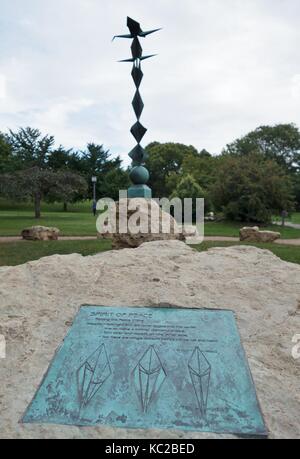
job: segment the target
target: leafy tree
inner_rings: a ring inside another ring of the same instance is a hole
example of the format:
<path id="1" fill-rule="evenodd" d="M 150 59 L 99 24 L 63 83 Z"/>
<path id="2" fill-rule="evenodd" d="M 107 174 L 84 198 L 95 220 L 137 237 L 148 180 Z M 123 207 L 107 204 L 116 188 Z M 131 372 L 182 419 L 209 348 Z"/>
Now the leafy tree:
<path id="1" fill-rule="evenodd" d="M 49 157 L 48 155 L 47 165 L 50 169 L 55 171 L 63 169 L 71 169 L 70 164 L 70 159 L 72 151 L 72 149 L 66 150 L 64 147 L 60 146 L 60 147 L 50 152 Z"/>
<path id="2" fill-rule="evenodd" d="M 71 152 L 65 150 L 61 147 L 57 150 L 53 150 L 54 141 L 54 137 L 47 135 L 43 136 L 39 130 L 28 127 L 19 129 L 17 132 L 10 131 L 6 139 L 11 150 L 15 168 L 14 171 L 1 176 L 1 192 L 6 196 L 16 199 L 24 200 L 29 199 L 34 202 L 35 214 L 36 218 L 40 218 L 41 214 L 41 199 L 51 200 L 55 197 L 64 202 L 73 201 L 76 197 L 82 193 L 86 193 L 86 182 L 82 177 L 67 169 L 70 162 Z"/>
<path id="3" fill-rule="evenodd" d="M 175 190 L 171 195 L 171 199 L 177 197 L 183 200 L 186 198 L 193 198 L 193 218 L 195 218 L 196 212 L 196 198 L 205 198 L 205 212 L 209 212 L 211 205 L 207 194 L 196 181 L 192 175 L 189 174 L 182 177 L 177 186 Z"/>
<path id="4" fill-rule="evenodd" d="M 106 173 L 104 182 L 102 187 L 105 191 L 105 196 L 103 190 L 101 197 L 109 197 L 117 201 L 119 200 L 119 191 L 128 189 L 130 185 L 129 172 L 125 171 L 119 167 L 115 167 L 117 168 L 112 169 Z"/>
<path id="5" fill-rule="evenodd" d="M 259 127 L 254 131 L 228 145 L 225 150 L 225 153 L 241 156 L 247 155 L 253 152 L 259 152 L 268 159 L 273 159 L 280 165 L 287 168 L 288 171 L 292 173 L 300 172 L 300 132 L 296 125 L 292 124 L 279 124 L 274 126 L 263 126 Z"/>
<path id="6" fill-rule="evenodd" d="M 192 146 L 188 146 L 177 143 L 168 143 L 162 144 L 155 142 L 146 147 L 149 157 L 146 162 L 146 166 L 150 173 L 150 179 L 149 186 L 152 188 L 153 196 L 161 198 L 170 196 L 170 195 L 174 190 L 174 186 L 176 186 L 176 176 L 181 176 L 181 167 L 185 157 L 190 156 L 197 156 L 198 154 L 197 150 Z"/>
<path id="7" fill-rule="evenodd" d="M 103 145 L 98 145 L 93 143 L 87 144 L 87 150 L 82 154 L 81 161 L 81 169 L 89 185 L 88 195 L 91 199 L 93 192 L 93 187 L 91 181 L 92 176 L 97 176 L 97 180 L 96 189 L 98 198 L 103 197 L 118 197 L 118 192 L 123 186 L 127 187 L 129 182 L 125 176 L 126 173 L 122 170 L 121 166 L 122 162 L 120 157 L 112 158 L 110 156 L 110 152 L 104 149 Z"/>
<path id="8" fill-rule="evenodd" d="M 14 157 L 19 166 L 20 169 L 30 168 L 34 167 L 43 168 L 47 168 L 47 161 L 54 143 L 54 137 L 47 135 L 43 136 L 39 130 L 28 127 L 26 128 L 20 128 L 18 132 L 14 132 L 10 130 L 10 133 L 7 138 L 8 142 L 11 146 Z"/>
<path id="9" fill-rule="evenodd" d="M 296 210 L 299 211 L 300 211 L 300 173 L 296 174 L 295 174 L 291 177 L 293 185 L 293 192 L 295 196 L 296 202 Z"/>
<path id="10" fill-rule="evenodd" d="M 45 195 L 45 199 L 49 202 L 62 201 L 64 204 L 64 210 L 67 211 L 67 203 L 73 203 L 81 199 L 81 197 L 86 195 L 88 187 L 87 183 L 84 177 L 67 169 L 60 169 L 54 173 L 53 178 L 55 182 L 47 191 Z"/>
<path id="11" fill-rule="evenodd" d="M 0 190 L 3 195 L 9 198 L 22 201 L 31 200 L 34 204 L 36 218 L 41 218 L 41 204 L 42 198 L 49 201 L 62 200 L 66 200 L 70 202 L 75 198 L 77 193 L 85 193 L 87 186 L 86 182 L 80 175 L 67 171 L 63 171 L 55 172 L 49 169 L 41 169 L 37 167 L 31 168 L 14 172 L 16 173 L 5 174 L 1 175 Z"/>
<path id="12" fill-rule="evenodd" d="M 260 223 L 270 223 L 273 214 L 284 210 L 291 210 L 293 206 L 292 184 L 290 178 L 287 174 L 286 169 L 280 166 L 274 160 L 263 157 L 260 153 L 255 152 L 242 156 L 225 156 L 221 157 L 216 181 L 212 189 L 212 197 L 217 210 L 222 210 L 227 218 L 231 220 Z"/>
<path id="13" fill-rule="evenodd" d="M 215 180 L 215 176 L 217 171 L 217 157 L 214 157 L 207 152 L 203 151 L 198 155 L 187 155 L 184 159 L 182 165 L 182 173 L 185 177 L 189 173 L 204 190 L 208 190 Z"/>
<path id="14" fill-rule="evenodd" d="M 47 165 L 50 170 L 64 174 L 67 180 L 66 184 L 65 193 L 61 191 L 57 194 L 58 200 L 63 201 L 63 210 L 67 212 L 69 202 L 75 202 L 83 199 L 86 197 L 87 191 L 86 180 L 81 176 L 82 172 L 82 161 L 78 153 L 71 150 L 73 149 L 66 150 L 61 146 L 57 149 L 51 151 L 48 157 Z M 67 187 L 71 187 L 71 192 L 67 191 Z M 77 190 L 73 187 L 77 182 Z M 85 185 L 82 187 L 83 180 Z M 68 182 L 68 176 L 70 179 Z"/>
<path id="15" fill-rule="evenodd" d="M 14 159 L 12 153 L 12 149 L 10 145 L 7 140 L 6 136 L 4 134 L 0 133 L 0 173 L 7 172 L 14 170 Z"/>

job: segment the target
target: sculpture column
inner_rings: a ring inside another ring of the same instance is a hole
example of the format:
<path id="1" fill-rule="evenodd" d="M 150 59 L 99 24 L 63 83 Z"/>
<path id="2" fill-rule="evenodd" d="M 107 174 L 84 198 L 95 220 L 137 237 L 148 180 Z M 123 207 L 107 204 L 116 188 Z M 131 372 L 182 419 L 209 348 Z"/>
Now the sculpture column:
<path id="1" fill-rule="evenodd" d="M 128 17 L 127 20 L 127 25 L 131 34 L 124 35 L 120 35 L 113 37 L 134 39 L 131 46 L 132 58 L 120 61 L 121 62 L 133 62 L 132 77 L 136 88 L 136 92 L 132 104 L 137 120 L 137 122 L 131 127 L 131 132 L 137 143 L 134 149 L 128 154 L 132 160 L 132 169 L 130 173 L 130 178 L 133 184 L 128 191 L 128 198 L 144 198 L 151 199 L 152 195 L 152 191 L 147 185 L 150 177 L 148 171 L 143 165 L 147 158 L 147 151 L 141 146 L 141 142 L 147 130 L 140 122 L 140 118 L 144 108 L 144 104 L 141 96 L 139 90 L 143 77 L 143 73 L 141 67 L 141 62 L 144 60 L 154 56 L 155 55 L 143 56 L 143 51 L 138 37 L 144 38 L 148 35 L 160 30 L 159 29 L 143 32 L 139 23 Z"/>

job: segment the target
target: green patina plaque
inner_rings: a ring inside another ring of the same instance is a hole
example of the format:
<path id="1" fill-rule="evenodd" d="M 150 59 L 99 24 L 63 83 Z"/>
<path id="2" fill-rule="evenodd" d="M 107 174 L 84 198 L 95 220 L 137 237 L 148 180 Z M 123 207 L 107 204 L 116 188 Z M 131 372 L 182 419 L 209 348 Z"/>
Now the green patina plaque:
<path id="1" fill-rule="evenodd" d="M 23 419 L 23 423 L 44 423 L 86 426 L 109 425 L 114 427 L 177 429 L 204 432 L 231 433 L 239 435 L 267 436 L 267 432 L 256 395 L 255 389 L 245 354 L 242 347 L 233 312 L 226 310 L 183 309 L 165 308 L 138 308 L 82 306 L 67 336 L 55 356 L 49 369 Z"/>

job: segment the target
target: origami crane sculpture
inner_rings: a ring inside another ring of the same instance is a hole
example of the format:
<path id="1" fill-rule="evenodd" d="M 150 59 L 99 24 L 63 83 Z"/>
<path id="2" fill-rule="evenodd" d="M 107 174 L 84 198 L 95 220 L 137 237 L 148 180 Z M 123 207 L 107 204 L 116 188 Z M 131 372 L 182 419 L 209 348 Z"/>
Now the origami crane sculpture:
<path id="1" fill-rule="evenodd" d="M 146 59 L 153 57 L 154 55 L 143 56 L 143 51 L 138 36 L 143 38 L 162 29 L 154 29 L 146 32 L 142 31 L 140 24 L 134 20 L 128 17 L 127 20 L 127 25 L 131 34 L 117 35 L 112 39 L 119 38 L 133 39 L 132 46 L 131 45 L 132 58 L 119 61 L 122 62 L 133 62 L 133 68 L 131 74 L 136 87 L 136 92 L 132 104 L 136 115 L 137 121 L 131 128 L 131 132 L 137 142 L 136 147 L 128 154 L 132 160 L 133 168 L 130 173 L 130 178 L 134 185 L 128 189 L 128 198 L 135 198 L 139 197 L 151 199 L 152 195 L 151 189 L 146 185 L 150 178 L 148 170 L 143 165 L 143 164 L 147 158 L 147 153 L 140 143 L 144 136 L 147 130 L 140 122 L 140 118 L 144 108 L 144 104 L 139 91 L 139 88 L 143 78 L 143 73 L 141 67 L 141 62 Z"/>

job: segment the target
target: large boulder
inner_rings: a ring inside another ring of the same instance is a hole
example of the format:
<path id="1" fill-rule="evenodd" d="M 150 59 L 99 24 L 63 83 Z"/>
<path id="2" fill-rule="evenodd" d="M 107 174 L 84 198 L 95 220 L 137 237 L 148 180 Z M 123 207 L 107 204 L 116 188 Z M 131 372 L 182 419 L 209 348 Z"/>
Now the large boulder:
<path id="1" fill-rule="evenodd" d="M 268 251 L 249 246 L 215 248 L 200 253 L 177 241 L 160 241 L 142 245 L 138 248 L 119 251 L 111 251 L 87 257 L 77 254 L 51 256 L 16 267 L 0 267 L 0 334 L 6 337 L 7 358 L 0 361 L 0 438 L 78 438 L 87 439 L 111 438 L 163 439 L 223 438 L 229 435 L 184 431 L 179 421 L 177 430 L 134 430 L 103 426 L 87 427 L 36 424 L 25 425 L 19 422 L 35 393 L 57 348 L 65 337 L 82 303 L 108 306 L 165 307 L 220 309 L 229 309 L 234 311 L 255 384 L 259 400 L 271 438 L 300 438 L 300 425 L 299 420 L 300 406 L 299 389 L 300 359 L 296 360 L 292 357 L 293 338 L 300 330 L 300 265 L 284 262 Z M 215 381 L 221 398 L 224 389 Z M 214 355 L 216 365 L 220 356 L 220 352 Z M 140 351 L 147 344 L 139 341 Z M 225 402 L 220 399 L 221 410 Z"/>
<path id="2" fill-rule="evenodd" d="M 28 240 L 35 241 L 39 240 L 41 241 L 58 240 L 59 234 L 60 234 L 60 230 L 56 228 L 52 228 L 41 226 L 32 226 L 34 227 L 27 228 L 22 231 L 21 235 L 24 240 Z"/>
<path id="3" fill-rule="evenodd" d="M 132 199 L 123 199 L 116 203 L 116 231 L 109 235 L 112 237 L 112 245 L 114 249 L 135 248 L 139 247 L 143 243 L 161 240 L 176 240 L 185 241 L 185 237 L 175 220 L 170 214 L 162 210 L 156 201 L 142 198 L 136 198 Z M 123 232 L 119 231 L 120 226 L 128 229 Z M 136 231 L 131 225 L 136 228 L 140 227 L 140 230 Z"/>
<path id="4" fill-rule="evenodd" d="M 264 243 L 273 242 L 281 237 L 281 235 L 279 232 L 265 231 L 260 231 L 259 227 L 245 227 L 240 230 L 240 241 L 245 242 L 262 242 Z"/>

